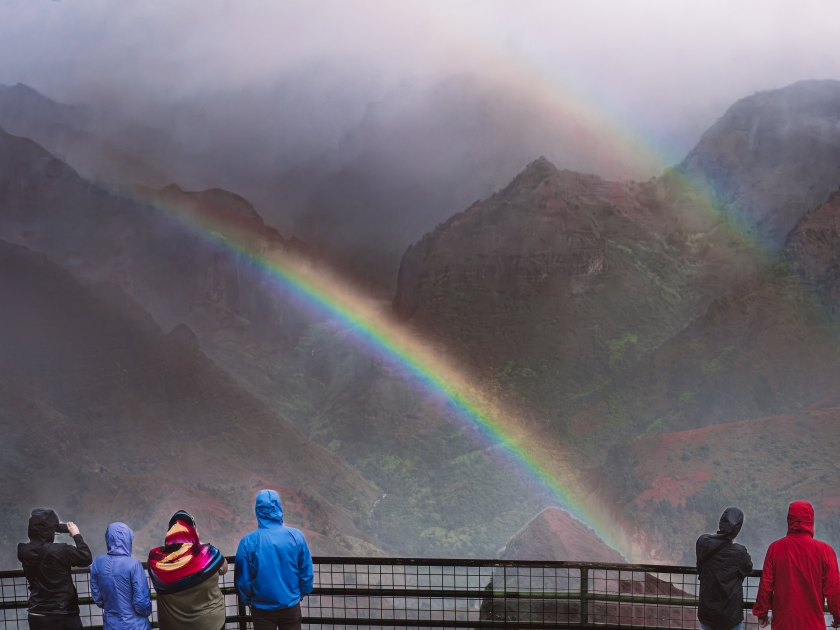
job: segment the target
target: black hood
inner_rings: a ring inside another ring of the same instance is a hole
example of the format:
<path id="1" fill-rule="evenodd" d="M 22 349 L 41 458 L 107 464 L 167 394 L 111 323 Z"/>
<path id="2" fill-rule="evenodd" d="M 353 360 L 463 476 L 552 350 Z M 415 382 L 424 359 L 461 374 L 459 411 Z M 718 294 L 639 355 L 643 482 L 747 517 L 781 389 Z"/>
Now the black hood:
<path id="1" fill-rule="evenodd" d="M 28 535 L 31 542 L 40 541 L 53 542 L 60 521 L 57 515 L 52 509 L 42 508 L 36 508 L 31 513 L 28 526 Z"/>
<path id="2" fill-rule="evenodd" d="M 168 529 L 172 528 L 173 525 L 180 520 L 189 524 L 193 527 L 197 527 L 196 523 L 193 517 L 187 512 L 183 510 L 179 510 L 173 515 L 168 524 Z"/>
<path id="3" fill-rule="evenodd" d="M 730 539 L 735 539 L 743 526 L 744 516 L 743 511 L 737 507 L 728 507 L 723 513 L 719 522 L 719 528 L 715 537 Z"/>

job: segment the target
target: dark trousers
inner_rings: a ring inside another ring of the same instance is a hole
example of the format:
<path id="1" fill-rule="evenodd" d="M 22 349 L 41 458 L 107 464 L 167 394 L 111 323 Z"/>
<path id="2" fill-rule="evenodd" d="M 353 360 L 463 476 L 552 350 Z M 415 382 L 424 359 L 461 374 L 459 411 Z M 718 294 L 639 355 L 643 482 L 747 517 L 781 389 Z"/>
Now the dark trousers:
<path id="1" fill-rule="evenodd" d="M 295 606 L 287 608 L 275 610 L 262 610 L 251 607 L 251 613 L 254 630 L 301 630 L 301 617 L 302 619 L 300 604 L 296 604 Z"/>
<path id="2" fill-rule="evenodd" d="M 30 630 L 82 630 L 83 627 L 80 618 L 79 614 L 67 615 L 30 615 L 28 617 L 29 626 Z"/>

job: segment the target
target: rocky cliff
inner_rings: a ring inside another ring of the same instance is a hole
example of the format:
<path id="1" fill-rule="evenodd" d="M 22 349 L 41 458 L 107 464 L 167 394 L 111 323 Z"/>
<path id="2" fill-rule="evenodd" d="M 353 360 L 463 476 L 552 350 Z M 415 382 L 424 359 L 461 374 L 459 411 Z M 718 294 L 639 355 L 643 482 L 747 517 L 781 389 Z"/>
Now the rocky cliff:
<path id="1" fill-rule="evenodd" d="M 491 376 L 506 379 L 521 395 L 544 404 L 560 395 L 578 396 L 611 379 L 684 326 L 719 295 L 729 293 L 763 264 L 761 257 L 676 176 L 641 184 L 608 182 L 596 176 L 558 170 L 544 158 L 533 162 L 502 191 L 452 217 L 407 251 L 402 261 L 394 310 L 417 327 L 445 341 L 450 350 L 471 361 Z"/>
<path id="2" fill-rule="evenodd" d="M 836 310 L 840 304 L 840 192 L 835 192 L 827 201 L 803 219 L 790 234 L 784 252 L 784 258 L 803 279 L 816 287 L 829 308 Z"/>
<path id="3" fill-rule="evenodd" d="M 760 92 L 737 102 L 708 130 L 678 168 L 711 194 L 729 215 L 775 254 L 781 250 L 788 234 L 802 216 L 815 208 L 840 186 L 840 81 L 802 81 L 781 89 Z"/>

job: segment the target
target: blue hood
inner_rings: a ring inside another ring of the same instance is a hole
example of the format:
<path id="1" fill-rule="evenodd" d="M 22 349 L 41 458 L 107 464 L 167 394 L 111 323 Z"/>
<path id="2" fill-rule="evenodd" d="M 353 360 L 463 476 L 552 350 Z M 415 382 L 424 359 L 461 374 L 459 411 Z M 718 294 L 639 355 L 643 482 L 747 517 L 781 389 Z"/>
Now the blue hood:
<path id="1" fill-rule="evenodd" d="M 255 511 L 259 527 L 262 528 L 283 525 L 283 510 L 279 495 L 276 491 L 267 489 L 259 491 L 256 498 Z"/>
<path id="2" fill-rule="evenodd" d="M 115 522 L 108 526 L 105 537 L 108 550 L 108 555 L 117 556 L 131 556 L 134 533 L 128 526 L 120 522 Z"/>

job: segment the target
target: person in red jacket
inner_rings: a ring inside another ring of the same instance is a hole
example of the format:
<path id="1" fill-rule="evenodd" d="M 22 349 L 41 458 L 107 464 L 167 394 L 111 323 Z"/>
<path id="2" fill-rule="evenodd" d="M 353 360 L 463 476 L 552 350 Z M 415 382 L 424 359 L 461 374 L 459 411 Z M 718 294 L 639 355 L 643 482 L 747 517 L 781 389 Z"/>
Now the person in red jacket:
<path id="1" fill-rule="evenodd" d="M 806 501 L 795 501 L 789 506 L 787 535 L 771 544 L 766 555 L 755 605 L 752 610 L 762 628 L 769 624 L 768 611 L 773 610 L 772 622 L 774 630 L 825 630 L 824 606 L 826 599 L 833 618 L 832 628 L 840 626 L 840 576 L 836 554 L 828 544 L 814 539 L 814 511 L 812 505 Z"/>

